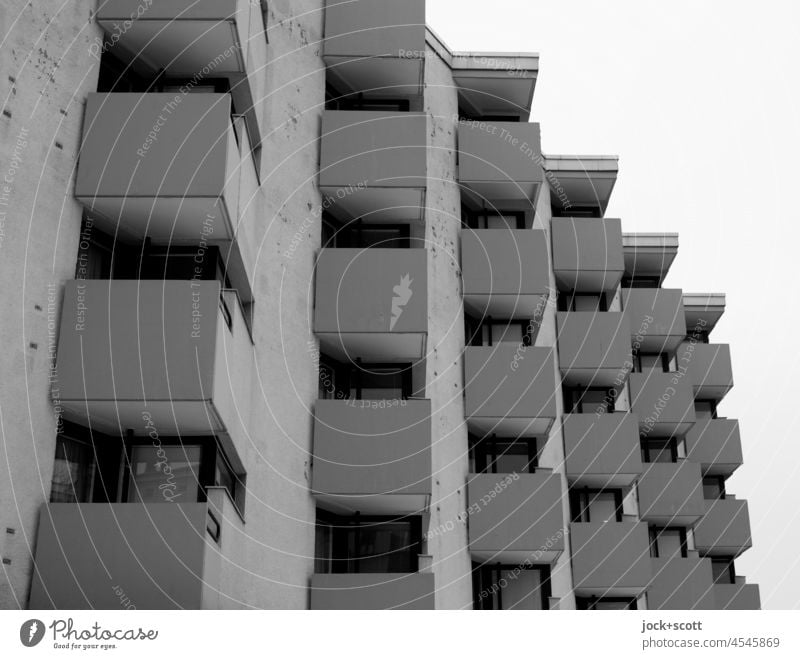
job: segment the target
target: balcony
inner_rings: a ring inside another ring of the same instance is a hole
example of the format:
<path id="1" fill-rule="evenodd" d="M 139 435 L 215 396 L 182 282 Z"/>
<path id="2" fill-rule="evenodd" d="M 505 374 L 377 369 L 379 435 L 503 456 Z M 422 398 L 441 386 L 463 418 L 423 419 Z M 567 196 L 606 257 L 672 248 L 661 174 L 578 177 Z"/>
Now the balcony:
<path id="1" fill-rule="evenodd" d="M 712 588 L 715 602 L 715 608 L 721 610 L 761 610 L 759 585 L 755 584 L 746 584 L 742 578 L 742 583 L 730 584 L 714 584 Z"/>
<path id="2" fill-rule="evenodd" d="M 533 564 L 548 564 L 556 560 L 564 549 L 564 538 L 562 496 L 560 476 L 547 470 L 538 470 L 532 474 L 470 474 L 467 486 L 469 548 L 474 560 L 482 562 L 497 562 L 517 565 L 527 561 Z"/>
<path id="3" fill-rule="evenodd" d="M 687 459 L 700 464 L 704 474 L 729 477 L 742 463 L 743 457 L 738 420 L 728 419 L 699 419 L 686 435 Z"/>
<path id="4" fill-rule="evenodd" d="M 691 556 L 689 557 L 651 558 L 653 579 L 647 591 L 647 610 L 708 610 L 716 608 L 713 587 L 713 577 L 710 559 Z"/>
<path id="5" fill-rule="evenodd" d="M 338 513 L 351 514 L 357 511 L 369 515 L 399 515 L 425 512 L 431 496 L 431 405 L 429 400 L 386 401 L 336 400 L 317 400 L 315 413 L 312 491 L 320 504 Z"/>
<path id="6" fill-rule="evenodd" d="M 683 460 L 676 463 L 655 463 L 645 464 L 643 473 L 638 484 L 639 513 L 642 520 L 661 525 L 691 526 L 706 512 L 702 486 L 701 474 L 699 465 Z"/>
<path id="7" fill-rule="evenodd" d="M 558 215 L 567 216 L 577 209 L 593 211 L 602 217 L 605 213 L 618 176 L 618 157 L 613 155 L 551 155 L 544 156 L 544 167 L 548 174 L 547 178 L 550 188 L 550 201 L 553 208 L 558 210 Z"/>
<path id="8" fill-rule="evenodd" d="M 430 610 L 435 608 L 434 573 L 420 573 L 354 574 L 313 574 L 311 581 L 311 598 L 310 609 L 315 610 L 370 610 L 407 609 Z"/>
<path id="9" fill-rule="evenodd" d="M 360 218 L 366 222 L 405 223 L 424 220 L 424 204 L 427 181 L 427 114 L 417 112 L 324 111 L 322 124 L 320 167 L 320 187 L 322 192 L 347 219 Z"/>
<path id="10" fill-rule="evenodd" d="M 260 144 L 260 135 L 257 106 L 266 95 L 266 81 L 263 73 L 267 65 L 267 40 L 264 21 L 266 3 L 250 0 L 173 0 L 145 3 L 140 0 L 104 0 L 97 9 L 97 23 L 106 32 L 105 43 L 112 44 L 113 53 L 125 61 L 134 60 L 137 68 L 145 68 L 154 74 L 159 73 L 172 78 L 219 77 L 228 78 L 238 111 L 245 115 L 252 143 Z M 100 52 L 93 53 L 94 45 L 89 52 L 99 58 Z"/>
<path id="11" fill-rule="evenodd" d="M 653 281 L 655 285 L 660 286 L 667 274 L 677 254 L 679 242 L 677 233 L 627 233 L 622 235 L 625 266 L 625 276 L 633 279 L 644 278 Z"/>
<path id="12" fill-rule="evenodd" d="M 654 436 L 682 436 L 688 432 L 696 420 L 693 394 L 690 383 L 685 377 L 679 378 L 677 373 L 648 372 L 650 373 L 631 373 L 629 379 L 630 385 L 631 409 L 638 416 L 640 429 L 643 433 Z"/>
<path id="13" fill-rule="evenodd" d="M 634 415 L 625 413 L 614 413 L 610 414 L 566 414 L 563 419 L 563 430 L 566 472 L 569 482 L 583 487 L 602 488 L 624 488 L 630 486 L 641 473 L 643 469 L 637 420 Z"/>
<path id="14" fill-rule="evenodd" d="M 654 353 L 661 352 L 673 353 L 686 338 L 686 324 L 683 306 L 683 295 L 681 289 L 645 288 L 627 288 L 622 290 L 623 308 L 628 315 L 634 348 L 642 352 Z"/>
<path id="15" fill-rule="evenodd" d="M 499 207 L 510 210 L 516 208 L 523 209 L 535 203 L 544 179 L 541 156 L 540 131 L 539 124 L 524 122 L 503 122 L 491 123 L 474 121 L 460 123 L 458 130 L 459 168 L 458 179 L 463 191 L 471 194 L 474 203 L 482 208 L 487 201 Z"/>
<path id="16" fill-rule="evenodd" d="M 630 332 L 627 315 L 619 312 L 572 312 L 557 313 L 559 364 L 564 383 L 571 386 L 588 386 L 612 388 L 619 390 L 624 384 L 632 367 Z"/>
<path id="17" fill-rule="evenodd" d="M 621 220 L 611 218 L 578 218 L 558 217 L 552 219 L 551 227 L 552 233 L 554 271 L 559 289 L 566 292 L 590 293 L 613 292 L 619 284 L 625 269 L 622 243 Z"/>
<path id="18" fill-rule="evenodd" d="M 464 304 L 468 311 L 478 317 L 488 316 L 501 319 L 525 319 L 540 320 L 545 310 L 549 295 L 548 247 L 545 231 L 532 229 L 514 230 L 492 229 L 470 230 L 464 229 L 461 234 L 461 257 Z"/>
<path id="19" fill-rule="evenodd" d="M 120 609 L 120 588 L 137 609 L 198 609 L 219 608 L 228 586 L 225 573 L 232 568 L 226 554 L 244 531 L 244 525 L 224 491 L 209 491 L 209 503 L 113 504 L 45 504 L 41 510 L 36 547 L 35 564 L 29 606 L 34 609 Z"/>
<path id="20" fill-rule="evenodd" d="M 686 368 L 686 376 L 691 382 L 693 386 L 695 397 L 699 399 L 712 399 L 719 402 L 733 386 L 733 379 L 729 344 L 708 344 L 686 342 L 678 352 L 679 366 Z"/>
<path id="21" fill-rule="evenodd" d="M 244 437 L 242 404 L 251 394 L 252 342 L 235 291 L 223 291 L 217 281 L 111 280 L 86 280 L 66 282 L 58 349 L 58 393 L 65 418 L 110 434 L 132 431 L 134 435 L 147 435 L 152 425 L 163 436 L 218 435 Z M 234 370 L 238 377 L 229 377 Z"/>
<path id="22" fill-rule="evenodd" d="M 473 432 L 482 436 L 493 433 L 504 437 L 533 437 L 546 435 L 556 417 L 556 396 L 558 392 L 555 380 L 555 370 L 552 349 L 500 343 L 494 346 L 470 346 L 465 348 L 465 405 L 468 424 Z"/>
<path id="23" fill-rule="evenodd" d="M 427 251 L 423 249 L 365 249 L 331 248 L 321 250 L 317 264 L 314 327 L 323 351 L 342 360 L 361 359 L 374 362 L 405 361 L 418 360 L 425 355 L 428 321 L 427 294 Z"/>
<path id="24" fill-rule="evenodd" d="M 737 556 L 752 546 L 752 542 L 748 507 L 747 501 L 726 497 L 725 499 L 705 500 L 705 513 L 695 527 L 694 532 L 696 549 L 705 555 L 714 556 Z"/>
<path id="25" fill-rule="evenodd" d="M 634 522 L 600 522 L 596 523 L 571 523 L 570 527 L 573 579 L 576 595 L 583 597 L 639 597 L 648 586 L 652 577 L 647 524 Z"/>
<path id="26" fill-rule="evenodd" d="M 418 95 L 422 93 L 426 45 L 425 40 L 425 0 L 406 0 L 399 2 L 392 0 L 362 0 L 344 3 L 339 0 L 326 0 L 323 57 L 329 73 L 344 93 L 364 93 L 372 97 L 400 97 Z"/>
<path id="27" fill-rule="evenodd" d="M 110 94 L 90 94 L 87 100 L 74 196 L 88 209 L 102 215 L 98 222 L 106 231 L 140 241 L 147 237 L 157 242 L 196 244 L 206 238 L 218 241 L 235 239 L 240 220 L 239 186 L 246 167 L 251 178 L 253 166 L 249 157 L 241 157 L 230 115 L 230 96 L 226 94 L 188 94 L 175 103 L 175 94 L 114 93 Z"/>

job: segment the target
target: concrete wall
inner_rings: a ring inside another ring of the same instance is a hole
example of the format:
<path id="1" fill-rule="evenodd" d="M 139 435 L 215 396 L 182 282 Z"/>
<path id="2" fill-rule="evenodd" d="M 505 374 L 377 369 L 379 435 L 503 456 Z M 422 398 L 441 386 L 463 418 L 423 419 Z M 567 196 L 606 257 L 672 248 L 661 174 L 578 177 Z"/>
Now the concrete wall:
<path id="1" fill-rule="evenodd" d="M 0 114 L 0 170 L 4 182 L 0 189 L 0 274 L 5 282 L 16 282 L 4 292 L 4 311 L 0 318 L 0 336 L 4 337 L 4 348 L 0 353 L 0 440 L 4 450 L 0 468 L 0 554 L 6 562 L 0 572 L 0 609 L 26 607 L 39 509 L 48 498 L 54 457 L 56 418 L 50 394 L 52 376 L 57 386 L 57 373 L 51 370 L 57 345 L 62 283 L 74 275 L 82 208 L 72 199 L 73 167 L 79 149 L 84 99 L 95 89 L 99 62 L 87 54 L 101 30 L 92 22 L 93 0 L 79 0 L 57 12 L 50 5 L 13 0 L 0 4 L 0 24 L 9 27 L 0 58 L 4 114 Z"/>
<path id="2" fill-rule="evenodd" d="M 433 487 L 427 552 L 433 556 L 433 567 L 436 578 L 436 607 L 443 609 L 472 608 L 472 579 L 465 518 L 468 463 L 467 427 L 464 423 L 464 327 L 461 288 L 459 244 L 460 225 L 460 194 L 456 179 L 456 128 L 453 117 L 457 112 L 456 92 L 449 67 L 428 46 L 425 73 L 425 108 L 430 118 L 429 148 L 427 154 L 428 181 L 425 220 L 425 244 L 427 248 L 429 299 L 428 353 L 426 359 L 426 396 L 431 400 Z"/>

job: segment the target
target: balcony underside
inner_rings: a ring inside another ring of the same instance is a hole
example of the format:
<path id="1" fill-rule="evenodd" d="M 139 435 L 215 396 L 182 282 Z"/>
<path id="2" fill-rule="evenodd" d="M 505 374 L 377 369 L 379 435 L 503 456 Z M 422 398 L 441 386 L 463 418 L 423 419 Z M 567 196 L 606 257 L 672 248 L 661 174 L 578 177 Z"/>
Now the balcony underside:
<path id="1" fill-rule="evenodd" d="M 429 495 L 421 494 L 371 494 L 367 495 L 355 494 L 351 495 L 339 493 L 333 494 L 313 492 L 314 496 L 318 503 L 319 507 L 341 515 L 351 515 L 357 512 L 364 515 L 393 515 L 397 516 L 424 513 L 428 508 L 430 500 Z"/>
<path id="2" fill-rule="evenodd" d="M 161 196 L 155 197 L 115 196 L 78 196 L 78 200 L 87 208 L 99 214 L 95 219 L 95 225 L 113 235 L 117 232 L 129 239 L 140 241 L 149 236 L 153 241 L 174 244 L 197 244 L 200 237 L 206 234 L 210 225 L 214 228 L 213 241 L 233 240 L 235 236 L 230 219 L 230 214 L 224 197 L 211 196 L 205 197 L 194 196 L 178 197 Z"/>
<path id="3" fill-rule="evenodd" d="M 199 435 L 210 435 L 223 433 L 226 429 L 212 401 L 195 400 L 108 400 L 60 400 L 65 419 L 101 432 L 114 435 L 131 430 L 135 436 L 146 436 L 149 430 L 143 420 L 143 412 L 147 412 L 154 426 L 162 436 Z"/>
<path id="4" fill-rule="evenodd" d="M 464 304 L 468 312 L 478 318 L 490 317 L 504 319 L 522 319 L 539 320 L 543 314 L 549 296 L 546 292 L 530 294 L 505 294 L 487 293 L 483 294 L 475 293 L 464 294 Z"/>
<path id="5" fill-rule="evenodd" d="M 469 430 L 475 434 L 483 436 L 494 434 L 504 437 L 539 437 L 548 433 L 554 419 L 550 417 L 488 417 L 480 416 L 480 409 L 467 418 Z"/>
<path id="6" fill-rule="evenodd" d="M 366 93 L 371 98 L 389 97 L 393 98 L 418 96 L 422 94 L 424 79 L 424 59 L 388 57 L 354 57 L 327 55 L 324 57 L 327 75 L 331 77 L 335 85 L 345 93 Z"/>
<path id="7" fill-rule="evenodd" d="M 536 203 L 541 187 L 541 181 L 485 181 L 461 179 L 462 191 L 470 198 L 473 205 L 480 208 L 489 203 L 495 207 L 511 210 L 523 210 Z"/>
<path id="8" fill-rule="evenodd" d="M 341 361 L 353 361 L 358 358 L 371 362 L 403 362 L 419 360 L 425 356 L 427 334 L 423 332 L 388 332 L 384 333 L 370 332 L 318 332 L 316 334 L 320 341 L 320 347 L 323 352 Z"/>
<path id="9" fill-rule="evenodd" d="M 412 221 L 423 221 L 425 209 L 425 188 L 391 186 L 379 187 L 380 183 L 364 188 L 355 188 L 356 182 L 338 185 L 327 185 L 319 187 L 321 191 L 333 204 L 332 209 L 334 214 L 349 219 L 358 218 L 367 223 L 408 223 Z"/>

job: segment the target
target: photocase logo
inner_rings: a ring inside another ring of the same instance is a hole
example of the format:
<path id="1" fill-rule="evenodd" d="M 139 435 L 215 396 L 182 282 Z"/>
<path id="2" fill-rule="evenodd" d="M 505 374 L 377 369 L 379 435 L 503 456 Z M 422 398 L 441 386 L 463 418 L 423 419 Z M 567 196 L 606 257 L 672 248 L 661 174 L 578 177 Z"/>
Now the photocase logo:
<path id="1" fill-rule="evenodd" d="M 393 287 L 394 296 L 392 300 L 390 331 L 393 329 L 403 312 L 403 310 L 409 301 L 413 293 L 409 285 L 414 281 L 410 277 L 410 273 L 406 273 L 400 280 L 399 284 Z"/>
<path id="2" fill-rule="evenodd" d="M 43 638 L 45 631 L 45 627 L 43 622 L 37 619 L 30 619 L 22 624 L 20 631 L 20 640 L 23 645 L 27 647 L 32 647 L 37 645 Z"/>

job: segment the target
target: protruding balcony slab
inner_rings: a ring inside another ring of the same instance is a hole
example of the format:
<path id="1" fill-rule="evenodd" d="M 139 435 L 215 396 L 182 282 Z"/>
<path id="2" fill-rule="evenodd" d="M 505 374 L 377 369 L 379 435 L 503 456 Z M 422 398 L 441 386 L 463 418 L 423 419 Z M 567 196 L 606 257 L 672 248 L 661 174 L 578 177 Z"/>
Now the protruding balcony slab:
<path id="1" fill-rule="evenodd" d="M 624 384 L 633 365 L 632 358 L 628 316 L 620 312 L 593 312 L 571 311 L 557 313 L 559 361 L 562 377 L 565 384 L 572 386 L 589 386 L 621 389 Z"/>
<path id="2" fill-rule="evenodd" d="M 715 603 L 715 608 L 721 610 L 761 610 L 759 585 L 755 584 L 748 584 L 743 582 L 734 584 L 713 584 L 713 591 Z"/>
<path id="3" fill-rule="evenodd" d="M 559 289 L 566 292 L 590 293 L 613 292 L 619 284 L 625 269 L 622 243 L 621 220 L 614 218 L 581 218 L 555 217 L 551 223 L 553 250 L 553 267 Z"/>
<path id="4" fill-rule="evenodd" d="M 731 419 L 698 419 L 691 429 L 686 434 L 687 459 L 700 464 L 704 474 L 709 475 L 730 476 L 743 462 L 742 448 L 738 421 Z"/>
<path id="5" fill-rule="evenodd" d="M 114 93 L 110 94 L 90 94 L 87 98 L 82 141 L 75 185 L 75 197 L 98 217 L 97 223 L 109 233 L 139 240 L 148 237 L 157 242 L 198 244 L 201 240 L 233 240 L 239 223 L 239 193 L 240 167 L 252 167 L 250 160 L 241 158 L 230 114 L 230 96 L 226 94 L 189 94 L 175 102 L 175 95 L 167 93 Z"/>
<path id="6" fill-rule="evenodd" d="M 696 420 L 693 394 L 691 384 L 686 377 L 679 377 L 678 373 L 649 372 L 647 373 L 631 373 L 629 378 L 632 411 L 638 416 L 641 432 L 653 436 L 682 436 L 688 432 Z"/>
<path id="7" fill-rule="evenodd" d="M 425 355 L 428 321 L 427 294 L 427 252 L 423 249 L 370 249 L 328 248 L 321 250 L 316 270 L 316 295 L 314 328 L 324 352 L 342 360 L 361 359 L 372 362 L 397 362 L 418 360 Z"/>
<path id="8" fill-rule="evenodd" d="M 564 549 L 564 537 L 561 484 L 559 475 L 545 469 L 532 474 L 471 474 L 467 486 L 469 541 L 470 551 L 474 559 L 481 562 L 497 562 L 518 565 L 528 561 L 533 564 L 548 564 L 555 560 Z"/>
<path id="9" fill-rule="evenodd" d="M 622 298 L 623 308 L 629 317 L 633 348 L 639 351 L 651 353 L 664 352 L 673 353 L 686 338 L 686 329 L 685 314 L 682 303 L 683 295 L 681 289 L 645 288 L 629 288 L 622 290 Z"/>
<path id="10" fill-rule="evenodd" d="M 366 222 L 405 223 L 424 220 L 424 204 L 427 181 L 427 114 L 419 112 L 337 111 L 330 110 L 323 113 L 320 164 L 320 188 L 332 204 L 331 209 L 350 219 L 359 218 Z"/>
<path id="11" fill-rule="evenodd" d="M 715 608 L 713 578 L 710 558 L 688 557 L 651 558 L 653 580 L 647 592 L 647 610 L 709 610 Z"/>
<path id="12" fill-rule="evenodd" d="M 459 164 L 458 179 L 463 192 L 470 193 L 474 203 L 481 207 L 489 202 L 496 207 L 511 210 L 535 204 L 544 179 L 541 163 L 541 153 L 539 124 L 523 122 L 500 122 L 466 121 L 459 124 L 458 134 Z"/>
<path id="13" fill-rule="evenodd" d="M 569 414 L 564 416 L 563 428 L 566 474 L 569 481 L 580 486 L 598 488 L 622 488 L 630 486 L 643 470 L 637 419 L 634 415 L 626 413 L 613 413 L 609 414 Z"/>
<path id="14" fill-rule="evenodd" d="M 315 407 L 314 456 L 312 491 L 321 505 L 340 513 L 359 513 L 375 515 L 394 515 L 420 513 L 427 509 L 431 494 L 431 405 L 429 400 L 386 401 L 338 400 L 318 400 Z"/>
<path id="15" fill-rule="evenodd" d="M 129 432 L 146 436 L 154 426 L 161 437 L 224 434 L 242 438 L 244 432 L 240 403 L 252 393 L 248 370 L 240 365 L 251 357 L 252 343 L 235 291 L 222 291 L 217 281 L 137 280 L 81 280 L 66 283 L 58 350 L 58 394 L 65 418 L 110 434 Z M 237 368 L 237 377 L 231 377 L 232 368 Z"/>
<path id="16" fill-rule="evenodd" d="M 733 498 L 705 500 L 705 513 L 695 527 L 694 532 L 696 549 L 706 555 L 737 556 L 752 546 L 752 542 L 748 506 L 746 500 L 737 500 Z"/>
<path id="17" fill-rule="evenodd" d="M 730 352 L 730 346 L 726 344 L 709 344 L 694 342 L 686 342 L 679 350 L 679 366 L 685 367 L 687 377 L 692 383 L 695 397 L 699 399 L 712 399 L 719 402 L 733 386 L 733 379 Z"/>
<path id="18" fill-rule="evenodd" d="M 644 470 L 638 484 L 639 512 L 641 519 L 660 525 L 690 526 L 706 513 L 706 508 L 703 496 L 702 479 L 699 465 L 680 459 L 677 463 L 652 463 L 644 465 Z"/>
<path id="19" fill-rule="evenodd" d="M 539 320 L 543 316 L 549 296 L 548 246 L 545 231 L 525 229 L 517 230 L 493 229 L 463 230 L 461 235 L 461 255 L 464 303 L 468 311 L 477 317 L 482 318 L 487 316 L 502 319 L 522 319 Z"/>
<path id="20" fill-rule="evenodd" d="M 371 98 L 387 97 L 396 98 L 422 94 L 425 56 L 425 0 L 419 0 L 360 0 L 356 2 L 342 2 L 338 0 L 325 0 L 325 35 L 322 43 L 327 72 L 343 93 L 365 93 Z"/>
<path id="21" fill-rule="evenodd" d="M 493 346 L 467 347 L 465 351 L 465 400 L 467 421 L 471 430 L 482 436 L 493 433 L 499 436 L 512 437 L 534 437 L 546 435 L 556 416 L 556 389 L 553 354 L 551 348 L 535 347 L 501 343 Z"/>
<path id="22" fill-rule="evenodd" d="M 637 597 L 643 593 L 652 579 L 648 529 L 647 524 L 635 522 L 599 522 L 595 523 L 571 523 L 570 534 L 574 588 L 578 596 L 619 597 Z"/>

